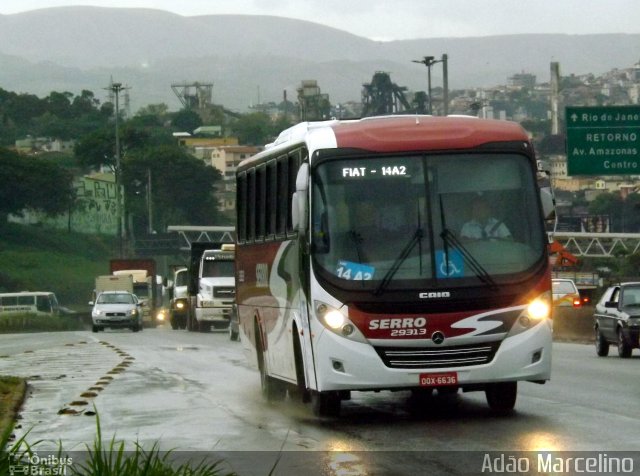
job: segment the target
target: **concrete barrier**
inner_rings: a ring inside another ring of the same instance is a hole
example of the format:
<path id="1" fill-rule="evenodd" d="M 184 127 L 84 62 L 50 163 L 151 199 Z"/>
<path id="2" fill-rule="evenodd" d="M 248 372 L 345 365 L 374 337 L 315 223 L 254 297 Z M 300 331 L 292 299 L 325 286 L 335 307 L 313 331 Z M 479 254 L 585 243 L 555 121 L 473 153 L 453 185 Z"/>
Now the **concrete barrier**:
<path id="1" fill-rule="evenodd" d="M 553 318 L 554 340 L 565 341 L 593 342 L 594 339 L 593 320 L 594 307 L 590 305 L 579 308 L 565 307 L 555 307 L 553 311 Z"/>

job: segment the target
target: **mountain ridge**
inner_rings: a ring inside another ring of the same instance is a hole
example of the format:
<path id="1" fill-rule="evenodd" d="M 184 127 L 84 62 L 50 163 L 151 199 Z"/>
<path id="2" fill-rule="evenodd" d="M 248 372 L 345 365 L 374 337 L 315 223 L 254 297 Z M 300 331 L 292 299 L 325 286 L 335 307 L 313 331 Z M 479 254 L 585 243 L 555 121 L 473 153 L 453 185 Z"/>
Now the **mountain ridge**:
<path id="1" fill-rule="evenodd" d="M 132 8 L 82 7 L 53 7 L 0 17 L 0 88 L 42 95 L 61 88 L 75 93 L 88 88 L 96 93 L 107 85 L 111 77 L 132 87 L 130 93 L 134 109 L 150 103 L 165 102 L 173 108 L 180 107 L 169 86 L 175 82 L 213 82 L 215 102 L 237 110 L 246 110 L 247 106 L 260 100 L 280 101 L 284 89 L 292 100 L 302 79 L 316 79 L 323 93 L 328 93 L 332 102 L 359 101 L 363 82 L 369 82 L 376 71 L 387 71 L 395 83 L 413 90 L 426 90 L 426 69 L 412 61 L 430 54 L 439 59 L 443 52 L 449 56 L 449 83 L 451 89 L 489 87 L 507 83 L 508 77 L 521 72 L 536 74 L 539 83 L 548 81 L 550 61 L 559 61 L 562 75 L 591 73 L 600 74 L 615 68 L 628 68 L 639 60 L 640 34 L 600 34 L 594 35 L 532 34 L 450 38 L 428 38 L 380 42 L 308 21 L 272 16 L 238 15 L 203 15 L 186 17 L 160 10 Z M 441 86 L 441 64 L 432 68 L 432 87 Z"/>

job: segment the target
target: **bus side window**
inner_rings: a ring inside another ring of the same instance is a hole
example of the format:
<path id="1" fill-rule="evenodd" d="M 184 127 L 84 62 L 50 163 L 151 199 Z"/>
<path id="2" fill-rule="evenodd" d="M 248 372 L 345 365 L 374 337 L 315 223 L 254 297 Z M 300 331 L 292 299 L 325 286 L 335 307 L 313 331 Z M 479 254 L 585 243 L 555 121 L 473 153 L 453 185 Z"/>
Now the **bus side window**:
<path id="1" fill-rule="evenodd" d="M 5 306 L 15 306 L 18 304 L 16 296 L 6 296 L 2 298 L 2 305 Z"/>
<path id="2" fill-rule="evenodd" d="M 34 306 L 35 296 L 18 296 L 17 303 L 19 305 L 30 306 Z"/>

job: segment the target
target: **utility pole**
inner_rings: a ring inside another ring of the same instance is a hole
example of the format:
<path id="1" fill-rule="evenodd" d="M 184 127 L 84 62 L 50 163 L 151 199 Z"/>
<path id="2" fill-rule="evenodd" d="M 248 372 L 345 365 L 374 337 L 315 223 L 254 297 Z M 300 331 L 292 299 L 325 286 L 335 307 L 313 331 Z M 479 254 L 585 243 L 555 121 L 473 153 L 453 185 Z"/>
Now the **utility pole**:
<path id="1" fill-rule="evenodd" d="M 551 135 L 559 135 L 559 100 L 560 78 L 559 62 L 550 62 L 550 73 L 551 77 L 550 81 L 551 91 Z"/>
<path id="2" fill-rule="evenodd" d="M 153 234 L 153 226 L 152 203 L 152 190 L 151 169 L 147 167 L 147 196 L 148 218 L 148 232 L 150 235 Z"/>
<path id="3" fill-rule="evenodd" d="M 121 176 L 121 154 L 119 130 L 119 94 L 124 90 L 128 89 L 118 82 L 111 82 L 108 88 L 105 89 L 112 92 L 115 97 L 115 158 L 116 162 L 115 169 L 116 206 L 117 224 L 117 232 L 119 252 L 119 257 L 124 258 L 123 235 L 123 212 L 121 188 L 122 177 Z"/>

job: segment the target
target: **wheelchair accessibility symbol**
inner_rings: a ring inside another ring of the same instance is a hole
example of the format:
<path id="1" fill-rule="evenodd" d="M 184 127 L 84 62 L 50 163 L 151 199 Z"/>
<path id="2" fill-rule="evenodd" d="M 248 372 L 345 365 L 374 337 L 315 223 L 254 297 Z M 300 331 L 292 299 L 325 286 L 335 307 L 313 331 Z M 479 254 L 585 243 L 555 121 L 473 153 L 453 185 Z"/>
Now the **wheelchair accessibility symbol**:
<path id="1" fill-rule="evenodd" d="M 455 250 L 451 250 L 447 253 L 439 249 L 436 253 L 436 264 L 437 268 L 436 272 L 437 278 L 451 278 L 462 277 L 464 274 L 464 261 L 461 254 Z"/>

